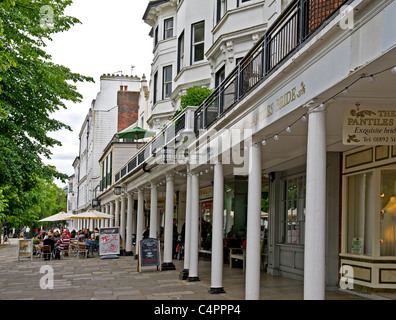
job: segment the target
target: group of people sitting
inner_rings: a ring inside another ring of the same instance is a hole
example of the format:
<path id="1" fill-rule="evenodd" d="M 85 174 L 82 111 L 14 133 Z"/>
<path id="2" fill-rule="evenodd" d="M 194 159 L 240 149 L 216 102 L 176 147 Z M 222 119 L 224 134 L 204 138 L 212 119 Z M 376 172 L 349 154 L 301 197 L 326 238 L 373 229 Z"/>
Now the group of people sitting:
<path id="1" fill-rule="evenodd" d="M 71 240 L 76 240 L 80 243 L 84 243 L 88 249 L 88 253 L 87 257 L 92 258 L 94 257 L 94 250 L 99 247 L 99 233 L 97 229 L 92 233 L 85 229 L 77 231 L 73 229 L 71 233 L 67 227 L 61 234 L 59 229 L 55 230 L 52 229 L 47 232 L 43 230 L 35 237 L 41 240 L 40 243 L 42 245 L 47 245 L 51 247 L 51 251 L 54 255 L 55 259 L 60 259 L 60 251 L 66 251 L 69 247 Z M 44 255 L 45 261 L 50 259 L 49 255 Z"/>

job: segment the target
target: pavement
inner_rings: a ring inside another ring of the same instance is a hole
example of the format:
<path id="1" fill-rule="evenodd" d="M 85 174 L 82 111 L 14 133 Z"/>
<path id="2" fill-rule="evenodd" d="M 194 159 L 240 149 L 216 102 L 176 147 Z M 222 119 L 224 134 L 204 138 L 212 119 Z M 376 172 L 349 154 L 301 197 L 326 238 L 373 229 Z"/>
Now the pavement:
<path id="1" fill-rule="evenodd" d="M 137 260 L 131 256 L 121 256 L 117 259 L 102 259 L 96 254 L 94 258 L 83 259 L 72 256 L 59 260 L 45 261 L 34 257 L 33 260 L 22 258 L 18 263 L 17 254 L 17 239 L 10 239 L 10 244 L 0 245 L 0 300 L 153 300 L 196 300 L 203 301 L 207 300 L 216 301 L 245 300 L 245 278 L 242 268 L 231 268 L 225 263 L 223 270 L 223 285 L 226 293 L 210 294 L 210 260 L 205 258 L 199 258 L 199 275 L 200 281 L 194 282 L 179 279 L 179 273 L 183 270 L 184 264 L 183 260 L 173 260 L 177 270 L 157 271 L 156 267 L 143 267 L 141 274 L 137 270 Z M 261 300 L 303 300 L 303 282 L 280 277 L 271 276 L 261 272 Z M 348 293 L 337 290 L 326 292 L 326 300 L 348 300 L 389 299 L 389 297 L 363 296 Z"/>

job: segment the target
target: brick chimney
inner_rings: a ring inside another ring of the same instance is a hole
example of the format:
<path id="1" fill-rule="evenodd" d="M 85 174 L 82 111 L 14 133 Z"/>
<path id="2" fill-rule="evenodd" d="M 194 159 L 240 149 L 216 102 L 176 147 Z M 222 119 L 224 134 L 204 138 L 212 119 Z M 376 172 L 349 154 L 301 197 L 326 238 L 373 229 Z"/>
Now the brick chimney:
<path id="1" fill-rule="evenodd" d="M 132 91 L 126 91 L 127 88 L 124 87 L 124 89 L 117 92 L 118 117 L 118 133 L 138 121 L 139 99 L 140 93 Z"/>

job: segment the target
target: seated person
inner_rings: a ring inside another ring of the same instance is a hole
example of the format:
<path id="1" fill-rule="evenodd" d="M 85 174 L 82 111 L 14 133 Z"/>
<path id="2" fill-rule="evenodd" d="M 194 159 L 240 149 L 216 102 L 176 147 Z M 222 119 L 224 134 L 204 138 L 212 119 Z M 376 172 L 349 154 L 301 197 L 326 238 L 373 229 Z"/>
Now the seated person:
<path id="1" fill-rule="evenodd" d="M 70 239 L 65 231 L 62 235 L 61 240 L 60 238 L 57 242 L 57 245 L 54 250 L 55 250 L 55 258 L 58 258 L 58 252 L 61 251 L 67 250 L 70 244 Z"/>
<path id="2" fill-rule="evenodd" d="M 43 240 L 43 245 L 49 245 L 51 248 L 51 255 L 54 250 L 55 245 L 56 243 L 53 237 L 52 233 L 49 233 L 46 239 Z M 45 254 L 45 260 L 50 260 L 50 256 L 47 254 Z"/>
<path id="3" fill-rule="evenodd" d="M 98 242 L 97 244 L 95 240 L 86 240 L 85 243 L 87 247 L 87 248 L 91 254 L 89 257 L 94 257 L 94 249 L 98 248 Z"/>

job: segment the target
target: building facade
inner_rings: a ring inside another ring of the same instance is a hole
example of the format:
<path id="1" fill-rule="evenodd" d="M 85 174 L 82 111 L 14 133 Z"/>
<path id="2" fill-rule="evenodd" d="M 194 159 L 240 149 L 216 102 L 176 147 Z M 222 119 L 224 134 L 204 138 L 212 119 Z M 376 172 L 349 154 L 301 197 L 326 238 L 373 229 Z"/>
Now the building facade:
<path id="1" fill-rule="evenodd" d="M 104 181 L 103 173 L 104 167 L 100 161 L 108 147 L 114 138 L 118 141 L 115 135 L 119 132 L 139 123 L 139 111 L 140 105 L 144 106 L 146 100 L 144 92 L 147 89 L 145 77 L 141 79 L 136 76 L 130 76 L 103 74 L 100 79 L 100 91 L 97 96 L 93 101 L 81 128 L 79 136 L 79 154 L 76 158 L 73 164 L 75 173 L 69 183 L 73 183 L 73 195 L 69 195 L 74 204 L 72 211 L 76 213 L 91 209 L 93 206 L 92 201 L 97 199 L 99 192 L 103 191 Z M 112 171 L 111 166 L 107 158 L 107 173 Z M 106 184 L 111 183 L 110 174 Z M 131 144 L 131 141 L 124 141 L 125 144 Z M 113 170 L 119 169 L 116 165 Z"/>
<path id="2" fill-rule="evenodd" d="M 304 299 L 324 299 L 325 290 L 343 288 L 373 291 L 396 289 L 395 222 L 396 164 L 395 127 L 396 115 L 395 96 L 396 72 L 395 1 L 292 0 L 267 3 L 263 1 L 208 1 L 204 15 L 198 7 L 204 7 L 200 1 L 150 1 L 143 19 L 153 27 L 152 35 L 155 43 L 150 95 L 151 116 L 147 118 L 151 129 L 158 118 L 161 130 L 114 174 L 114 183 L 108 188 L 121 187 L 122 197 L 113 195 L 101 203 L 103 210 L 115 214 L 125 235 L 127 251 L 132 251 L 132 231 L 140 240 L 145 226 L 150 226 L 150 237 L 164 236 L 163 270 L 175 268 L 172 262 L 172 221 L 174 217 L 186 227 L 186 253 L 181 278 L 191 281 L 199 281 L 198 258 L 200 254 L 209 254 L 211 258 L 211 293 L 223 292 L 222 279 L 223 262 L 231 247 L 245 245 L 246 299 L 260 299 L 260 272 L 304 280 Z M 165 120 L 176 110 L 181 91 L 196 83 L 213 89 L 212 94 L 198 107 L 187 108 L 173 121 Z M 243 18 L 245 14 L 253 18 L 252 10 L 262 12 L 261 21 Z M 166 65 L 172 65 L 171 77 L 167 77 Z M 200 57 L 203 43 L 204 60 L 195 61 Z M 163 213 L 159 208 L 160 199 L 164 204 Z"/>

